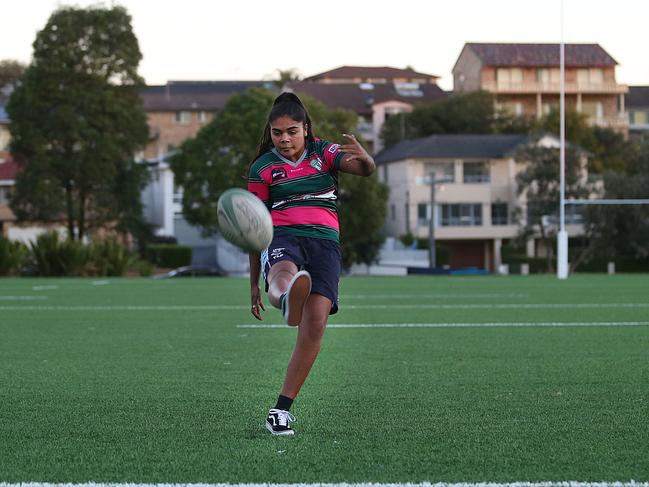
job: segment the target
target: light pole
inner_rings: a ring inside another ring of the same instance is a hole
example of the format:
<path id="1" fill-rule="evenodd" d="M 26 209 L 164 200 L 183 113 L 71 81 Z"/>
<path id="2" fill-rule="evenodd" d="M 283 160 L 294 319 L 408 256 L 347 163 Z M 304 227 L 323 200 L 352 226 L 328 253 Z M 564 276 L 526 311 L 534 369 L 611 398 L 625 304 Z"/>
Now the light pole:
<path id="1" fill-rule="evenodd" d="M 431 171 L 430 175 L 423 178 L 422 183 L 430 185 L 430 207 L 429 230 L 429 267 L 432 269 L 436 268 L 435 228 L 435 188 L 436 184 L 451 182 L 454 180 L 450 177 L 444 177 L 437 179 L 435 177 L 435 173 Z"/>

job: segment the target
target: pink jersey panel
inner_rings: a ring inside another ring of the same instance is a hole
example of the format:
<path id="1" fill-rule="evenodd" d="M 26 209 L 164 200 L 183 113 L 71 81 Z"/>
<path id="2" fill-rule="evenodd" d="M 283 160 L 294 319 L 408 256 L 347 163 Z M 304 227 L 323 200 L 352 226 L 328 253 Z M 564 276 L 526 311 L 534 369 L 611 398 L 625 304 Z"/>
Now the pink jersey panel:
<path id="1" fill-rule="evenodd" d="M 336 213 L 322 208 L 314 207 L 294 207 L 281 210 L 273 210 L 271 213 L 274 226 L 283 226 L 300 224 L 303 225 L 324 225 L 339 230 L 339 225 Z"/>

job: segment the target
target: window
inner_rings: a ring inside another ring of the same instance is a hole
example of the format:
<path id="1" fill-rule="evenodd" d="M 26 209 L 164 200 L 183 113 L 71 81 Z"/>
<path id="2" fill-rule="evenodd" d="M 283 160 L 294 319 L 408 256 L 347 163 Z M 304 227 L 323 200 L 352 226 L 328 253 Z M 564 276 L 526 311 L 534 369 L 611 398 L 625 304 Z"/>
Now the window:
<path id="1" fill-rule="evenodd" d="M 490 181 L 489 167 L 488 163 L 480 161 L 482 162 L 464 162 L 463 167 L 464 168 L 463 181 L 465 183 L 485 183 Z"/>
<path id="2" fill-rule="evenodd" d="M 523 74 L 521 68 L 498 68 L 496 74 L 498 87 L 507 87 L 518 86 L 522 85 L 523 79 Z"/>
<path id="3" fill-rule="evenodd" d="M 506 101 L 498 104 L 499 108 L 510 115 L 519 116 L 523 115 L 523 106 L 522 102 Z"/>
<path id="4" fill-rule="evenodd" d="M 427 164 L 424 169 L 427 175 L 434 173 L 435 179 L 444 179 L 449 181 L 447 182 L 453 182 L 455 178 L 454 175 L 455 166 L 454 162 L 441 162 L 437 163 Z"/>
<path id="5" fill-rule="evenodd" d="M 206 123 L 208 120 L 208 113 L 204 111 L 200 111 L 202 112 L 199 112 L 199 116 L 198 116 L 200 124 L 201 123 Z"/>
<path id="6" fill-rule="evenodd" d="M 417 206 L 417 214 L 418 222 L 419 226 L 423 226 L 427 224 L 429 219 L 429 209 L 428 211 L 429 205 L 426 203 L 419 203 Z"/>
<path id="7" fill-rule="evenodd" d="M 177 123 L 184 124 L 188 124 L 191 122 L 192 116 L 191 112 L 185 111 L 175 112 L 175 120 Z"/>
<path id="8" fill-rule="evenodd" d="M 477 204 L 472 203 L 468 204 L 441 204 L 441 226 L 482 226 L 482 205 L 478 203 Z"/>
<path id="9" fill-rule="evenodd" d="M 582 113 L 586 114 L 590 119 L 595 120 L 599 120 L 603 119 L 603 106 L 602 102 L 584 101 L 582 104 Z"/>
<path id="10" fill-rule="evenodd" d="M 390 207 L 391 220 L 396 220 L 396 206 L 393 204 L 391 204 Z"/>
<path id="11" fill-rule="evenodd" d="M 582 86 L 587 85 L 593 85 L 602 84 L 604 80 L 603 70 L 599 68 L 593 68 L 589 69 L 577 69 L 577 83 Z"/>
<path id="12" fill-rule="evenodd" d="M 541 84 L 545 86 L 559 85 L 560 81 L 560 69 L 554 68 L 543 68 L 537 70 L 537 81 Z"/>
<path id="13" fill-rule="evenodd" d="M 497 202 L 491 204 L 491 219 L 492 225 L 508 225 L 508 207 L 507 203 L 495 203 Z"/>
<path id="14" fill-rule="evenodd" d="M 635 124 L 639 125 L 643 125 L 647 124 L 649 119 L 648 114 L 648 112 L 644 111 L 635 111 L 633 112 L 632 113 L 632 123 Z"/>
<path id="15" fill-rule="evenodd" d="M 11 187 L 1 187 L 0 185 L 0 207 L 8 206 L 9 204 L 9 200 L 11 192 Z"/>

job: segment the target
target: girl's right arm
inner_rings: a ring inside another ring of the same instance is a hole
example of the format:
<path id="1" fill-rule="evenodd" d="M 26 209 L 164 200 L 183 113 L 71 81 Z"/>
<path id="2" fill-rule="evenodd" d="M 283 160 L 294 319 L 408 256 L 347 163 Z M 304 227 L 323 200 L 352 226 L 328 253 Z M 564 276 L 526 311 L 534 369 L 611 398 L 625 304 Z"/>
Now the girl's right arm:
<path id="1" fill-rule="evenodd" d="M 256 319 L 262 320 L 261 310 L 266 310 L 262 300 L 259 284 L 259 280 L 261 271 L 260 253 L 249 253 L 250 279 L 251 310 L 251 312 Z"/>

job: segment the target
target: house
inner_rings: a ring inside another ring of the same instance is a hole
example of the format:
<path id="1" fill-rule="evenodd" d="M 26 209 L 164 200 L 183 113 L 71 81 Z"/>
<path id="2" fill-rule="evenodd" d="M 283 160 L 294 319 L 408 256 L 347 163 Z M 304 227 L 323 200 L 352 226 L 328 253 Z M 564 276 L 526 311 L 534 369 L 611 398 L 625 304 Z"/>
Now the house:
<path id="1" fill-rule="evenodd" d="M 396 237 L 406 234 L 428 238 L 431 215 L 431 201 L 434 201 L 433 218 L 435 241 L 448 248 L 451 267 L 474 267 L 495 270 L 501 262 L 501 246 L 518 235 L 519 226 L 512 216 L 517 209 L 525 210 L 525 201 L 517 194 L 516 175 L 523 168 L 514 159 L 515 151 L 527 144 L 559 148 L 559 139 L 549 135 L 533 137 L 528 135 L 433 135 L 425 138 L 402 141 L 376 156 L 378 179 L 390 187 L 387 217 L 384 229 L 387 236 Z M 572 235 L 580 234 L 581 229 L 576 220 L 568 220 L 567 230 Z M 531 256 L 541 252 L 539 241 L 529 241 L 527 253 Z M 429 185 L 431 176 L 439 184 Z"/>
<path id="2" fill-rule="evenodd" d="M 150 137 L 141 157 L 148 160 L 159 158 L 176 149 L 183 141 L 196 135 L 204 125 L 211 121 L 215 114 L 223 109 L 228 99 L 234 94 L 240 93 L 252 87 L 273 88 L 272 82 L 254 81 L 170 81 L 164 85 L 147 86 L 142 93 L 143 106 L 147 115 Z"/>
<path id="3" fill-rule="evenodd" d="M 381 130 L 386 119 L 411 111 L 416 104 L 431 103 L 445 98 L 446 94 L 437 84 L 438 76 L 416 72 L 408 68 L 344 66 L 306 78 L 302 81 L 288 83 L 285 88 L 296 93 L 311 96 L 332 109 L 344 109 L 352 111 L 358 115 L 357 133 L 366 141 L 370 153 L 377 153 L 382 149 Z"/>
<path id="4" fill-rule="evenodd" d="M 626 98 L 626 103 L 629 115 L 629 127 L 630 135 L 649 135 L 649 86 L 630 86 L 628 94 Z"/>
<path id="5" fill-rule="evenodd" d="M 11 158 L 9 152 L 10 133 L 9 130 L 9 119 L 5 107 L 6 99 L 0 96 L 0 235 L 8 237 L 10 224 L 15 221 L 15 217 L 9 206 L 9 197 L 13 187 L 18 168 L 16 163 Z"/>
<path id="6" fill-rule="evenodd" d="M 466 43 L 453 67 L 454 91 L 459 93 L 480 90 L 494 93 L 496 106 L 513 114 L 540 118 L 559 105 L 560 89 L 560 44 Z M 565 44 L 565 97 L 567 109 L 586 114 L 591 124 L 612 128 L 626 134 L 629 126 L 625 105 L 625 95 L 628 91 L 628 86 L 616 82 L 615 68 L 617 63 L 599 44 Z"/>

